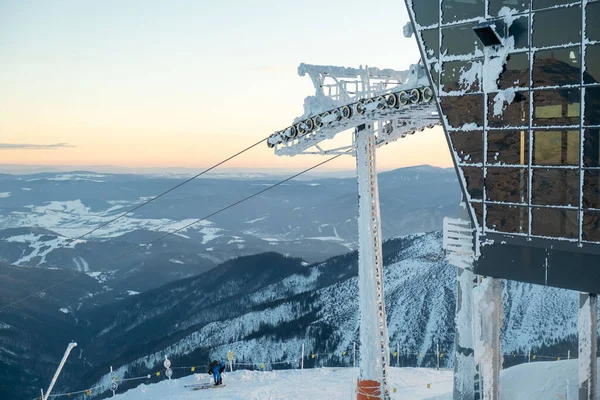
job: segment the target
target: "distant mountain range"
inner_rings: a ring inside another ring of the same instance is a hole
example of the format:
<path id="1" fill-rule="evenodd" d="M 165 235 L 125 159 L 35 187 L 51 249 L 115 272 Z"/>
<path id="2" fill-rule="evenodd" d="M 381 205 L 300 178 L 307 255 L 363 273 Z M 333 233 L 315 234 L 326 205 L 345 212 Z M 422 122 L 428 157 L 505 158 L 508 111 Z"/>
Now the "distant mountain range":
<path id="1" fill-rule="evenodd" d="M 168 355 L 174 366 L 202 365 L 212 358 L 224 357 L 231 348 L 238 362 L 258 363 L 297 360 L 303 343 L 306 349 L 305 365 L 349 365 L 353 343 L 358 340 L 357 253 L 352 252 L 312 265 L 274 252 L 232 259 L 199 275 L 182 279 L 120 300 L 97 305 L 82 300 L 104 293 L 103 284 L 84 273 L 33 267 L 24 269 L 0 264 L 0 300 L 2 304 L 50 284 L 72 277 L 70 281 L 0 312 L 0 368 L 7 373 L 0 375 L 0 397 L 17 393 L 32 397 L 39 393 L 38 388 L 46 385 L 67 343 L 75 339 L 79 344 L 66 366 L 57 387 L 57 391 L 77 389 L 103 380 L 110 366 L 129 376 L 144 374 L 161 366 L 164 355 Z M 384 243 L 385 289 L 391 346 L 400 345 L 403 363 L 433 365 L 435 357 L 431 354 L 438 340 L 443 353 L 451 354 L 453 343 L 453 323 L 455 304 L 455 269 L 445 261 L 441 247 L 441 232 L 395 238 Z M 511 282 L 505 287 L 505 319 L 502 334 L 503 352 L 541 347 L 565 341 L 576 333 L 577 293 L 558 289 Z M 417 359 L 417 352 L 426 355 Z M 176 374 L 189 373 L 176 370 Z"/>
<path id="2" fill-rule="evenodd" d="M 180 179 L 153 176 L 104 174 L 82 171 L 64 173 L 44 173 L 25 175 L 0 175 L 0 216 L 2 223 L 0 234 L 0 260 L 11 264 L 75 269 L 109 276 L 122 274 L 121 289 L 138 291 L 200 272 L 233 257 L 273 251 L 315 262 L 356 249 L 357 242 L 357 185 L 355 179 L 323 179 L 311 181 L 291 181 L 183 231 L 147 248 L 143 245 L 156 238 L 216 211 L 278 181 L 261 175 L 259 179 L 198 179 L 99 230 L 75 244 L 68 240 L 82 235 L 180 182 Z M 421 166 L 380 173 L 380 197 L 383 220 L 383 233 L 386 238 L 441 228 L 443 216 L 457 214 L 459 193 L 454 170 Z M 156 275 L 135 278 L 135 273 L 142 263 Z M 121 260 L 119 254 L 133 252 Z M 137 246 L 141 251 L 132 251 Z"/>

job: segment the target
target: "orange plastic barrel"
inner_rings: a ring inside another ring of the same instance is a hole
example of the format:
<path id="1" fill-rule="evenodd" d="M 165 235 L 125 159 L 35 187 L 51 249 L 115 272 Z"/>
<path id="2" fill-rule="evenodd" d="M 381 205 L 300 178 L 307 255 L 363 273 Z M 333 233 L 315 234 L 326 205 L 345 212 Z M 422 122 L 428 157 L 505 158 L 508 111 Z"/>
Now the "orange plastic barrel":
<path id="1" fill-rule="evenodd" d="M 381 400 L 381 383 L 373 380 L 360 380 L 359 378 L 357 385 L 357 400 Z"/>

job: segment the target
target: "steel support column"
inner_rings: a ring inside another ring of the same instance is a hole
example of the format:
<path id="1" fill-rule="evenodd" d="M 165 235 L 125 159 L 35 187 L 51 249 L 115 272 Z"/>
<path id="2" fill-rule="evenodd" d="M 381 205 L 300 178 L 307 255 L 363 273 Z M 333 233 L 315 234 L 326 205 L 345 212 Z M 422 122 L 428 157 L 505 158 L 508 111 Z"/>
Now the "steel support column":
<path id="1" fill-rule="evenodd" d="M 455 323 L 455 337 L 453 399 L 458 400 L 475 400 L 475 366 L 472 329 L 473 319 L 473 287 L 475 283 L 475 276 L 473 270 L 473 234 L 466 208 L 462 208 L 461 219 L 444 218 L 443 245 L 448 262 L 457 267 L 457 293 Z"/>
<path id="2" fill-rule="evenodd" d="M 359 271 L 358 275 L 359 285 L 360 321 L 360 374 L 358 398 L 363 398 L 375 385 L 378 389 L 380 398 L 389 398 L 387 368 L 389 364 L 389 349 L 383 283 L 382 239 L 376 164 L 376 143 L 373 124 L 367 123 L 356 128 L 355 133 L 359 204 Z"/>
<path id="3" fill-rule="evenodd" d="M 474 294 L 473 301 L 474 305 L 473 332 L 475 360 L 479 367 L 479 372 L 482 377 L 481 397 L 485 400 L 500 400 L 500 371 L 502 367 L 502 355 L 500 349 L 500 331 L 502 323 L 502 294 L 503 284 L 501 279 L 493 278 L 484 278 L 473 290 Z"/>
<path id="4" fill-rule="evenodd" d="M 598 325 L 598 300 L 596 294 L 581 293 L 580 296 L 578 319 L 579 349 L 578 400 L 597 400 L 597 347 Z"/>

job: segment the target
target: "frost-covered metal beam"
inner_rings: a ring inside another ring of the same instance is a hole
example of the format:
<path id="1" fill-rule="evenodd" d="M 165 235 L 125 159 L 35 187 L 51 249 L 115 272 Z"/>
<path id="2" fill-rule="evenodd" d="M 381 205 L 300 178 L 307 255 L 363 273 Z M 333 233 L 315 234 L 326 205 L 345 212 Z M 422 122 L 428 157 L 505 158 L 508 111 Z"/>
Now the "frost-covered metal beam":
<path id="1" fill-rule="evenodd" d="M 376 167 L 376 149 L 373 123 L 362 125 L 356 129 L 356 157 L 358 181 L 359 207 L 359 280 L 360 336 L 361 343 L 360 354 L 360 378 L 358 388 L 360 398 L 361 391 L 368 391 L 375 396 L 370 398 L 388 398 L 388 380 L 389 348 L 383 282 L 383 269 L 381 223 L 379 204 L 378 183 Z M 379 385 L 379 395 L 368 390 L 375 385 Z"/>
<path id="2" fill-rule="evenodd" d="M 500 400 L 500 384 L 499 379 L 502 366 L 502 355 L 500 349 L 500 333 L 502 322 L 502 292 L 503 284 L 501 279 L 487 277 L 483 279 L 473 291 L 473 303 L 474 307 L 473 316 L 473 335 L 475 362 L 479 367 L 479 371 L 482 376 L 482 400 Z"/>
<path id="3" fill-rule="evenodd" d="M 598 300 L 596 294 L 581 293 L 578 317 L 579 354 L 578 395 L 578 400 L 597 400 L 597 347 L 598 325 Z"/>

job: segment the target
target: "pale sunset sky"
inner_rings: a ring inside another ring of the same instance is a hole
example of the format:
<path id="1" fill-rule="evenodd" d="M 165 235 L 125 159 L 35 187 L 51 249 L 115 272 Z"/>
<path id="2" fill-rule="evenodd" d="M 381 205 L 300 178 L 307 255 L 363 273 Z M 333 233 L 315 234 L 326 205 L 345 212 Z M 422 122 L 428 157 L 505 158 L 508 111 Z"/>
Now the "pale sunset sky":
<path id="1" fill-rule="evenodd" d="M 351 66 L 367 65 L 383 68 L 406 69 L 420 57 L 414 40 L 403 38 L 402 29 L 408 18 L 403 0 L 381 0 L 375 5 L 359 0 L 239 0 L 146 0 L 142 1 L 126 0 L 0 0 L 0 164 L 149 167 L 182 167 L 197 168 L 211 165 L 277 130 L 287 127 L 302 112 L 303 99 L 314 92 L 310 78 L 297 76 L 299 63 Z M 423 164 L 447 167 L 452 163 L 440 128 L 426 131 L 384 147 L 378 152 L 378 163 L 381 170 Z M 265 144 L 226 164 L 238 168 L 298 168 L 310 166 L 325 159 L 317 156 L 277 157 Z M 349 156 L 328 164 L 327 168 L 354 168 L 354 160 Z"/>

